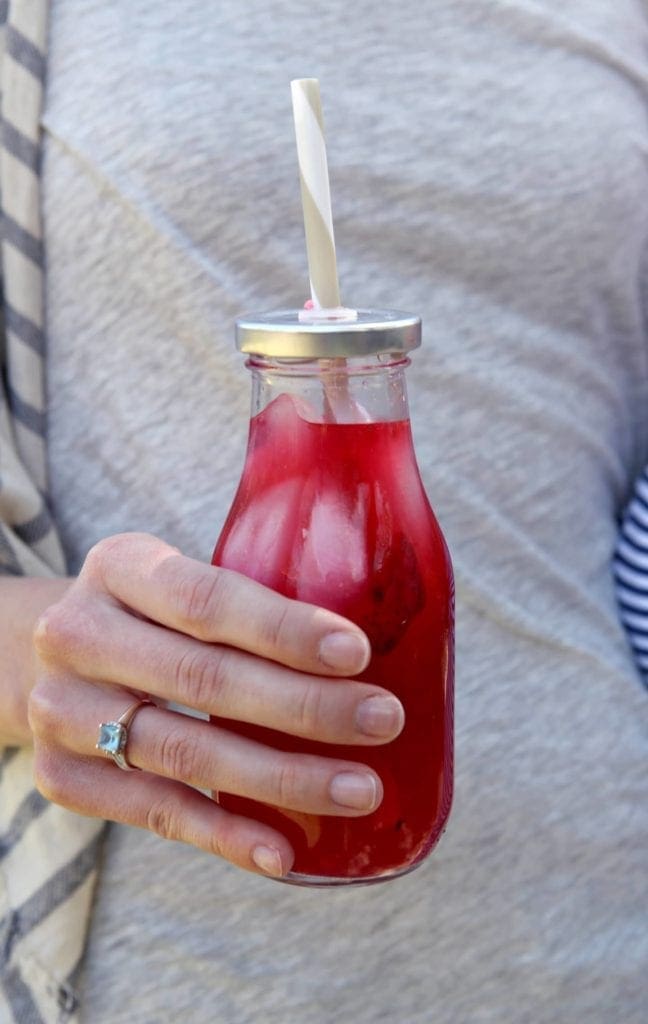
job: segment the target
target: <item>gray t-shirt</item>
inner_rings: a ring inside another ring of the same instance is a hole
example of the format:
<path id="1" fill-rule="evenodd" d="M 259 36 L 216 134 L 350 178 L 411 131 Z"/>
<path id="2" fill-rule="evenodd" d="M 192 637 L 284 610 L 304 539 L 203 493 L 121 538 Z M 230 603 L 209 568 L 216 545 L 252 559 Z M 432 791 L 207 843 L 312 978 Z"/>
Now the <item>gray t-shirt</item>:
<path id="1" fill-rule="evenodd" d="M 382 2 L 165 4 L 59 0 L 53 7 L 45 125 L 44 200 L 49 338 L 50 458 L 55 509 L 73 571 L 94 540 L 123 529 L 146 529 L 207 560 L 233 493 L 244 454 L 248 398 L 243 362 L 232 349 L 232 319 L 242 311 L 301 305 L 308 293 L 288 79 L 311 74 L 322 80 L 343 301 L 347 304 L 411 309 L 423 315 L 426 336 L 410 376 L 412 416 L 422 474 L 454 555 L 458 605 L 455 805 L 446 836 L 424 867 L 396 883 L 344 891 L 298 890 L 249 875 L 193 850 L 120 826 L 110 827 L 81 982 L 87 1024 L 177 1022 L 233 1024 L 401 1024 L 643 1024 L 647 1013 L 645 702 L 616 613 L 610 570 L 619 512 L 648 453 L 648 358 L 645 262 L 648 227 L 648 9 L 640 0 L 403 0 Z"/>

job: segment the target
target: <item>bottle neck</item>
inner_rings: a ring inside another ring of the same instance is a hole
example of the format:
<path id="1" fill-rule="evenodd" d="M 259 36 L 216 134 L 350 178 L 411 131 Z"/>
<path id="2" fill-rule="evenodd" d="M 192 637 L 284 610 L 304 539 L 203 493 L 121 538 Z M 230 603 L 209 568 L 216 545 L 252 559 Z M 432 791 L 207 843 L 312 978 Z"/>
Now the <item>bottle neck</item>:
<path id="1" fill-rule="evenodd" d="M 281 395 L 288 395 L 294 399 L 303 418 L 313 422 L 350 423 L 403 421 L 410 419 L 404 372 L 410 360 L 401 354 L 381 353 L 353 359 L 307 360 L 274 359 L 252 356 L 246 363 L 252 374 L 252 401 L 251 416 L 255 416 Z"/>

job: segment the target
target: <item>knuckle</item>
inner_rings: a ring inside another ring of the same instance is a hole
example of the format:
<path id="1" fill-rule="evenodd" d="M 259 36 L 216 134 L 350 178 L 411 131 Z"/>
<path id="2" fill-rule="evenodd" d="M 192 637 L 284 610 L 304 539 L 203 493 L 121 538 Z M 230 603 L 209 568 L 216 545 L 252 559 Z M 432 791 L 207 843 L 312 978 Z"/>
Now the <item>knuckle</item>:
<path id="1" fill-rule="evenodd" d="M 195 744 L 180 727 L 176 726 L 162 736 L 159 743 L 158 754 L 162 774 L 174 779 L 190 782 L 196 778 L 196 766 L 197 754 Z"/>
<path id="2" fill-rule="evenodd" d="M 41 613 L 37 620 L 33 630 L 32 639 L 33 645 L 38 655 L 44 660 L 52 659 L 63 655 L 75 641 L 78 633 L 78 617 L 64 600 L 50 606 Z"/>
<path id="3" fill-rule="evenodd" d="M 101 582 L 104 578 L 106 567 L 121 562 L 126 558 L 130 557 L 135 546 L 139 549 L 145 544 L 160 544 L 160 542 L 150 534 L 130 531 L 114 534 L 100 540 L 90 548 L 86 556 L 79 576 Z"/>
<path id="4" fill-rule="evenodd" d="M 35 750 L 33 772 L 35 786 L 42 796 L 50 802 L 67 806 L 69 802 L 67 775 L 63 761 L 63 757 L 50 750 L 37 746 Z"/>
<path id="5" fill-rule="evenodd" d="M 270 614 L 261 627 L 263 641 L 273 652 L 280 652 L 284 650 L 294 641 L 295 631 L 291 626 L 291 605 L 287 603 L 287 599 L 279 598 L 281 605 L 276 611 Z"/>
<path id="6" fill-rule="evenodd" d="M 176 664 L 174 681 L 177 694 L 181 702 L 198 710 L 209 711 L 215 710 L 216 705 L 227 683 L 227 669 L 228 659 L 225 651 L 214 648 L 202 650 L 191 649 L 183 653 Z"/>
<path id="7" fill-rule="evenodd" d="M 301 804 L 301 797 L 304 789 L 303 782 L 295 760 L 288 757 L 280 762 L 275 772 L 273 788 L 277 796 L 272 799 L 280 806 L 288 808 L 299 808 Z"/>
<path id="8" fill-rule="evenodd" d="M 323 694 L 322 683 L 312 682 L 304 685 L 296 702 L 294 711 L 296 722 L 301 735 L 313 736 L 321 731 L 322 724 L 323 700 Z"/>
<path id="9" fill-rule="evenodd" d="M 118 534 L 102 539 L 92 546 L 87 554 L 82 567 L 80 575 L 95 578 L 101 578 L 107 561 L 113 559 L 120 554 L 129 535 L 125 534 Z"/>
<path id="10" fill-rule="evenodd" d="M 184 570 L 175 583 L 173 596 L 179 615 L 193 626 L 193 632 L 205 637 L 214 633 L 213 622 L 218 619 L 225 600 L 225 578 L 221 570 L 215 567 L 210 567 L 210 571 L 203 572 L 198 575 L 194 572 L 190 575 Z"/>
<path id="11" fill-rule="evenodd" d="M 45 678 L 38 681 L 32 689 L 28 699 L 27 710 L 29 725 L 34 736 L 42 741 L 54 740 L 60 731 L 61 711 L 60 686 L 50 679 Z"/>
<path id="12" fill-rule="evenodd" d="M 220 821 L 217 829 L 212 831 L 208 839 L 207 852 L 215 856 L 228 860 L 232 859 L 231 853 L 232 853 L 233 844 L 229 836 L 230 831 L 224 821 Z"/>
<path id="13" fill-rule="evenodd" d="M 172 840 L 180 840 L 183 833 L 181 826 L 178 808 L 170 798 L 164 797 L 156 800 L 147 808 L 145 819 L 145 825 L 152 832 L 165 839 Z"/>

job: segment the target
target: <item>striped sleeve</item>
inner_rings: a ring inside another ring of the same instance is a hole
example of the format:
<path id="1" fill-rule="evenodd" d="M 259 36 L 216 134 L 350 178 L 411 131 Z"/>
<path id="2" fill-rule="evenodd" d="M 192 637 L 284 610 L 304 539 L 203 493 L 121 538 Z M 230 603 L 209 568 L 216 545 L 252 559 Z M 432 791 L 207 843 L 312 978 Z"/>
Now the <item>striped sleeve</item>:
<path id="1" fill-rule="evenodd" d="M 637 480 L 634 495 L 626 510 L 622 521 L 613 564 L 620 615 L 635 656 L 636 663 L 645 685 L 648 686 L 648 466 Z"/>

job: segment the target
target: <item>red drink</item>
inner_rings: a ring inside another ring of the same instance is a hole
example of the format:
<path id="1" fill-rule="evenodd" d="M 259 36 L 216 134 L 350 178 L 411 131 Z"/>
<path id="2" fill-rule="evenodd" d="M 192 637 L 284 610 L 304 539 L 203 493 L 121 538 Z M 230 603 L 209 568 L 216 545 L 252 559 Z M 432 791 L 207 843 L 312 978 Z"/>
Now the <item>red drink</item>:
<path id="1" fill-rule="evenodd" d="M 327 607 L 357 623 L 368 635 L 372 649 L 371 663 L 360 678 L 385 687 L 401 699 L 407 716 L 404 730 L 395 741 L 380 747 L 339 747 L 308 741 L 247 724 L 228 722 L 228 727 L 280 749 L 336 756 L 371 765 L 383 780 L 384 798 L 376 812 L 360 818 L 309 815 L 283 810 L 221 792 L 219 802 L 227 809 L 268 823 L 286 835 L 296 852 L 293 879 L 320 884 L 380 880 L 414 868 L 431 850 L 443 831 L 452 799 L 453 617 L 452 573 L 446 545 L 425 494 L 414 455 L 408 418 L 375 422 L 321 422 L 289 394 L 280 394 L 252 419 L 246 463 L 235 500 L 213 556 L 214 563 L 239 571 L 290 597 Z"/>

